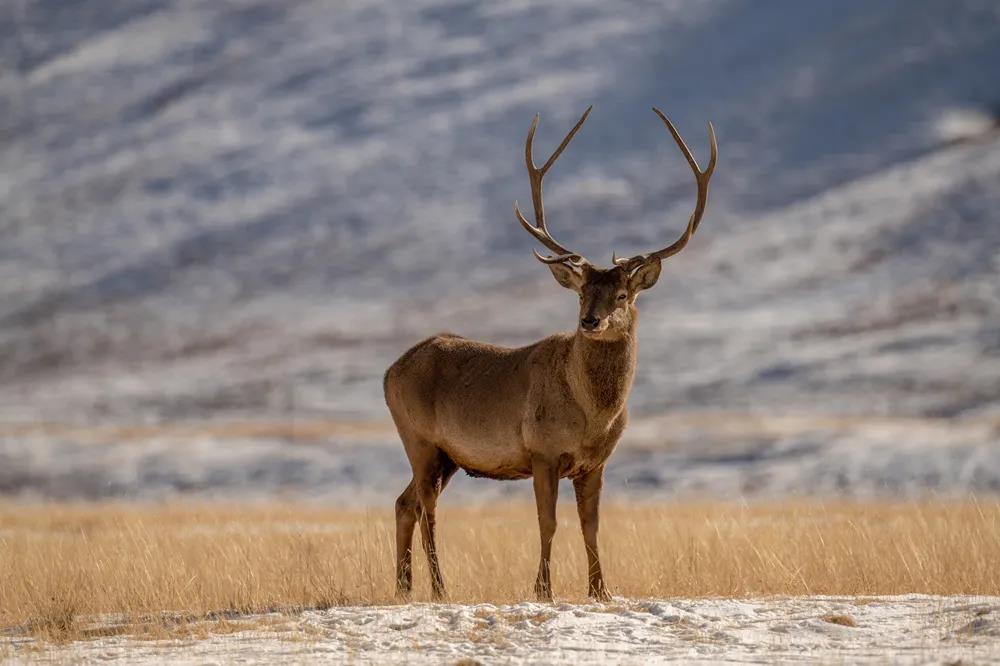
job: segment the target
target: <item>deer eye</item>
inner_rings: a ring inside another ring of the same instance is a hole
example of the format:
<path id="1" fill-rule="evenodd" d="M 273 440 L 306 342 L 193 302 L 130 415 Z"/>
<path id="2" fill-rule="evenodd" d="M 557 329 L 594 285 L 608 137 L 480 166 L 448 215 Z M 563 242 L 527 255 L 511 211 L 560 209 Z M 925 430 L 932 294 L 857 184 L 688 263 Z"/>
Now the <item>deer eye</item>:
<path id="1" fill-rule="evenodd" d="M 627 293 L 623 292 L 619 294 L 618 293 L 617 299 L 620 300 L 625 300 L 627 297 Z"/>

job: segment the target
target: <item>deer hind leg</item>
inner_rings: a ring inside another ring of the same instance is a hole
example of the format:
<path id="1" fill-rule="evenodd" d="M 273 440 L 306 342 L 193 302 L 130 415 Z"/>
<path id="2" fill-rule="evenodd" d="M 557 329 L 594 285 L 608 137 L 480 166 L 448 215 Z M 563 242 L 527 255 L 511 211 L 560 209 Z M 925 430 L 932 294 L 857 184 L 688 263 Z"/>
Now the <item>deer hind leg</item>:
<path id="1" fill-rule="evenodd" d="M 413 471 L 413 478 L 397 499 L 395 503 L 396 525 L 396 597 L 403 600 L 408 598 L 412 589 L 412 547 L 413 533 L 419 517 L 420 503 L 417 491 L 417 482 L 425 467 L 425 461 L 437 450 L 430 442 L 412 433 L 409 428 L 401 426 L 394 413 L 393 415 L 400 437 Z"/>
<path id="2" fill-rule="evenodd" d="M 533 459 L 532 469 L 541 544 L 540 563 L 535 585 L 535 593 L 539 600 L 552 601 L 552 592 L 550 572 L 550 563 L 551 547 L 557 525 L 556 512 L 556 505 L 558 490 L 559 470 L 557 465 L 541 459 Z"/>
<path id="3" fill-rule="evenodd" d="M 412 588 L 412 538 L 418 514 L 419 503 L 416 494 L 415 483 L 411 481 L 395 502 L 396 522 L 396 596 L 402 599 L 408 597 Z"/>
<path id="4" fill-rule="evenodd" d="M 433 456 L 427 463 L 420 474 L 416 474 L 414 480 L 419 506 L 418 512 L 421 526 L 421 538 L 427 559 L 431 578 L 432 594 L 436 600 L 445 597 L 445 588 L 437 553 L 435 536 L 437 499 L 457 469 L 455 463 L 438 448 Z"/>
<path id="5" fill-rule="evenodd" d="M 599 504 L 601 491 L 603 483 L 603 466 L 573 480 L 578 511 L 588 560 L 588 596 L 600 601 L 610 601 L 611 597 L 606 588 L 603 577 L 599 558 L 597 541 L 599 518 Z"/>

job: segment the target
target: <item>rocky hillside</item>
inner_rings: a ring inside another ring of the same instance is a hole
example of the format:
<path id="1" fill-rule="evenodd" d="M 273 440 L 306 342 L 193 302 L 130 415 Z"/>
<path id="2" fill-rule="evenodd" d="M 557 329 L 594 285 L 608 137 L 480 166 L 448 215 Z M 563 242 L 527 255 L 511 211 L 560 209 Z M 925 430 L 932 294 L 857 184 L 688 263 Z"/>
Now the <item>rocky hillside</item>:
<path id="1" fill-rule="evenodd" d="M 990 0 L 808 3 L 743 1 L 480 3 L 467 0 L 344 3 L 177 0 L 63 2 L 20 0 L 0 8 L 0 403 L 6 420 L 169 420 L 233 414 L 384 418 L 379 383 L 384 366 L 413 341 L 443 328 L 515 345 L 573 324 L 575 303 L 530 256 L 532 241 L 512 220 L 511 202 L 529 198 L 520 152 L 531 116 L 542 111 L 537 150 L 547 152 L 585 107 L 595 103 L 592 118 L 548 178 L 549 223 L 561 238 L 598 260 L 664 243 L 679 233 L 695 197 L 688 169 L 649 107 L 659 104 L 673 117 L 698 156 L 706 157 L 705 120 L 716 123 L 721 155 L 706 219 L 691 248 L 669 262 L 660 286 L 642 302 L 641 365 L 633 406 L 644 415 L 671 409 L 993 418 L 1000 414 L 1000 142 L 997 131 L 1000 8 Z"/>

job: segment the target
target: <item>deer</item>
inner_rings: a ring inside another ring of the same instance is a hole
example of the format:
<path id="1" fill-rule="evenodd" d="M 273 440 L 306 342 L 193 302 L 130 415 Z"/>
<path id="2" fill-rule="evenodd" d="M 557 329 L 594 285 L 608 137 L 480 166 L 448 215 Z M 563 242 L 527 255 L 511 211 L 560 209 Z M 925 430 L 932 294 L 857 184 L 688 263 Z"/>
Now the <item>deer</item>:
<path id="1" fill-rule="evenodd" d="M 588 564 L 588 596 L 600 602 L 612 599 L 602 573 L 598 547 L 599 508 L 605 466 L 624 431 L 628 418 L 627 403 L 636 369 L 637 295 L 657 283 L 663 261 L 684 249 L 697 230 L 707 204 L 709 182 L 718 160 L 714 127 L 709 121 L 710 160 L 703 171 L 673 124 L 659 108 L 652 108 L 674 139 L 694 174 L 697 190 L 696 205 L 680 238 L 664 248 L 630 257 L 612 256 L 612 266 L 603 269 L 555 240 L 546 226 L 542 180 L 587 119 L 591 104 L 541 168 L 536 166 L 531 152 L 540 115 L 535 115 L 524 144 L 535 222 L 528 223 L 515 200 L 513 213 L 522 227 L 552 254 L 533 252 L 536 259 L 547 266 L 558 284 L 579 296 L 579 318 L 574 332 L 558 333 L 521 348 L 508 348 L 443 332 L 415 344 L 388 368 L 384 378 L 385 399 L 412 470 L 412 479 L 395 502 L 396 595 L 408 600 L 412 587 L 412 539 L 417 522 L 429 568 L 433 599 L 445 598 L 445 586 L 438 559 L 435 537 L 437 500 L 459 467 L 472 476 L 501 480 L 532 479 L 540 539 L 540 556 L 534 591 L 539 601 L 553 600 L 550 570 L 551 546 L 557 526 L 557 495 L 559 479 L 572 479 Z"/>

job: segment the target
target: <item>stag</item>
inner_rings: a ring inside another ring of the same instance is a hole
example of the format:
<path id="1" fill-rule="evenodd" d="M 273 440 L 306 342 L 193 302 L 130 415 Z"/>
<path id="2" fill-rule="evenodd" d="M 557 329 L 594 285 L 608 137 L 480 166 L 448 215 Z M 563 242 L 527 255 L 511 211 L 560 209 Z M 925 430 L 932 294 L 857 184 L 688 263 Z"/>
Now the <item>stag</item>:
<path id="1" fill-rule="evenodd" d="M 434 335 L 411 348 L 387 369 L 384 382 L 385 398 L 412 468 L 412 479 L 395 503 L 397 596 L 407 598 L 412 588 L 411 551 L 414 528 L 419 521 L 435 599 L 446 594 L 435 543 L 436 501 L 458 468 L 473 476 L 504 480 L 533 478 L 541 545 L 535 592 L 539 599 L 551 601 L 550 554 L 556 526 L 557 489 L 560 478 L 572 478 L 589 567 L 588 595 L 599 600 L 610 600 L 598 553 L 599 505 L 605 465 L 627 424 L 626 404 L 636 368 L 637 295 L 657 283 L 663 260 L 682 251 L 696 231 L 706 206 L 709 181 L 716 166 L 717 148 L 713 126 L 709 122 L 710 160 L 703 172 L 672 122 L 657 108 L 652 108 L 672 136 L 694 173 L 698 200 L 683 233 L 674 243 L 652 252 L 621 259 L 613 254 L 611 268 L 600 268 L 555 240 L 547 229 L 543 201 L 543 178 L 590 115 L 590 106 L 541 168 L 535 165 L 531 148 L 540 117 L 536 114 L 526 138 L 525 155 L 535 217 L 534 226 L 527 221 L 515 201 L 514 212 L 522 227 L 552 254 L 534 253 L 561 286 L 578 293 L 580 306 L 576 331 L 556 334 L 522 348 L 507 348 L 448 334 Z"/>

